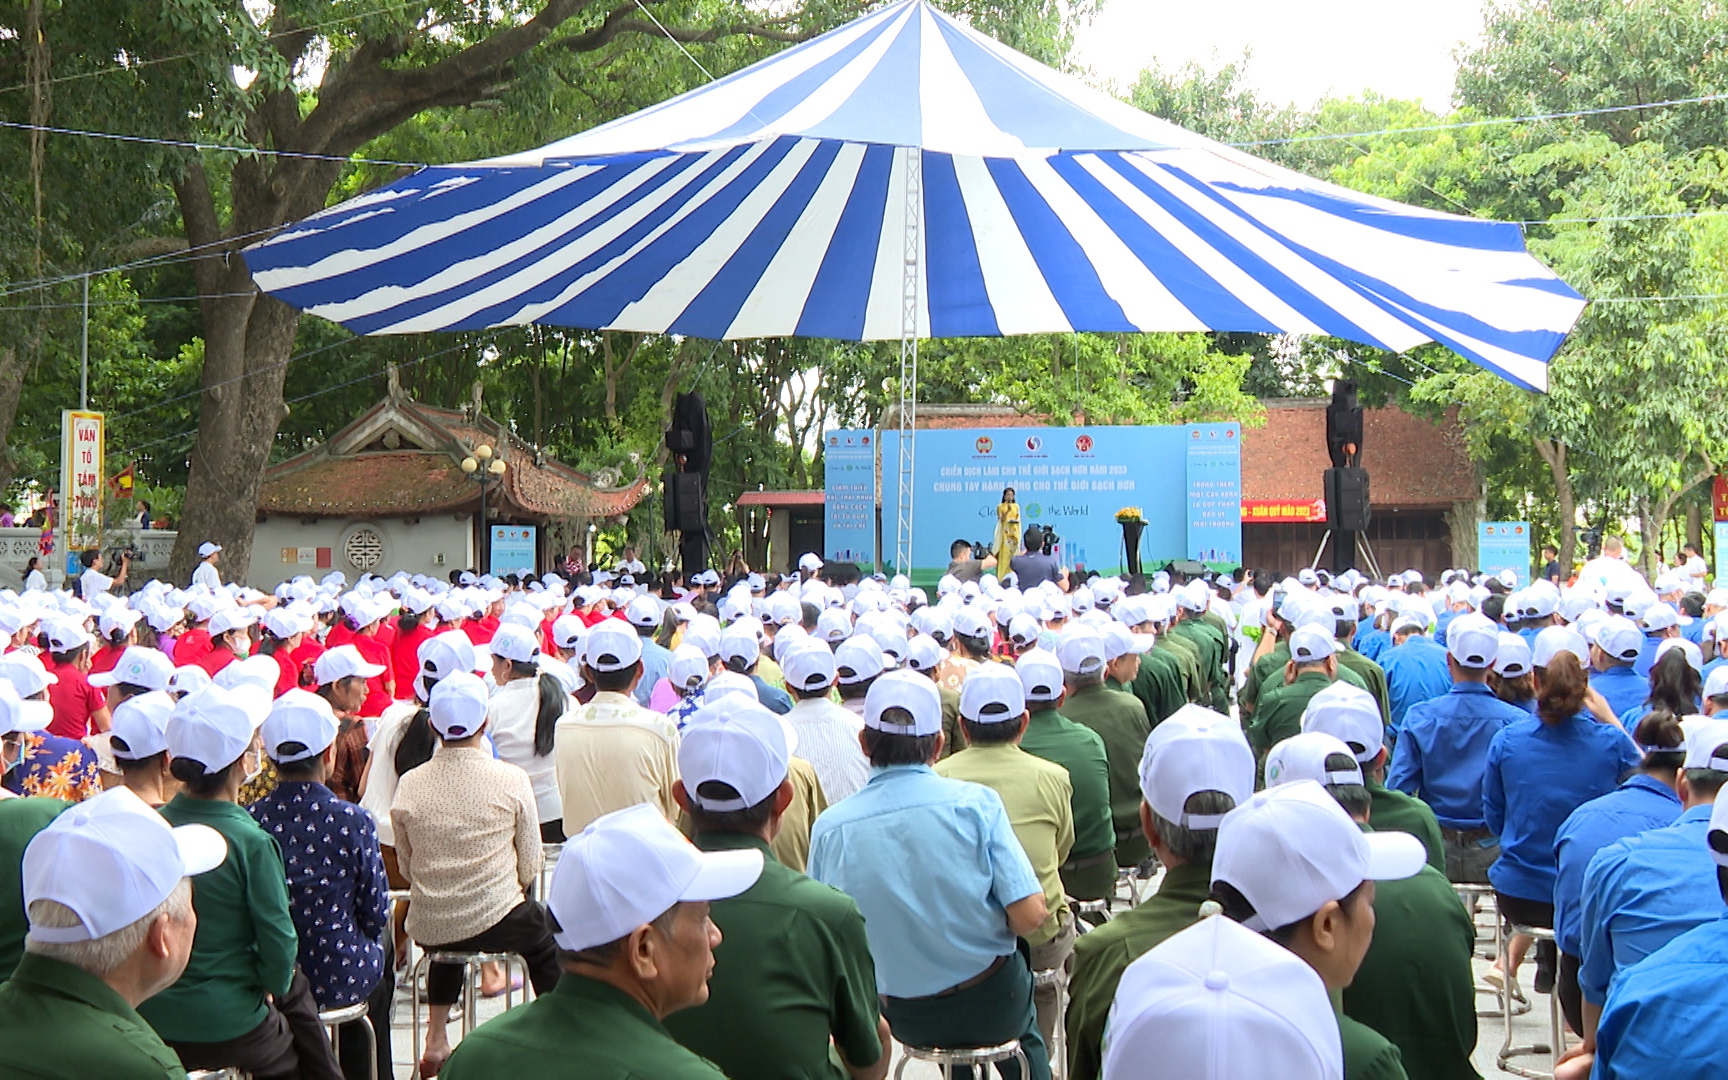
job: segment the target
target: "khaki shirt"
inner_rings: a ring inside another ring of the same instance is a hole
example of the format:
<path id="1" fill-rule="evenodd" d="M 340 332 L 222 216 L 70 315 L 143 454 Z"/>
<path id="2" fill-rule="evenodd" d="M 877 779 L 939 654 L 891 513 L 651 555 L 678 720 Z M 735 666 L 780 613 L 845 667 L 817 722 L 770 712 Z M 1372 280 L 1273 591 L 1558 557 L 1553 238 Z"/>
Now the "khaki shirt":
<path id="1" fill-rule="evenodd" d="M 672 786 L 678 778 L 677 760 L 678 732 L 673 721 L 638 705 L 626 695 L 602 691 L 588 703 L 566 714 L 556 725 L 554 751 L 564 833 L 574 837 L 596 819 L 608 813 L 642 803 L 653 804 L 671 822 L 678 818 Z"/>

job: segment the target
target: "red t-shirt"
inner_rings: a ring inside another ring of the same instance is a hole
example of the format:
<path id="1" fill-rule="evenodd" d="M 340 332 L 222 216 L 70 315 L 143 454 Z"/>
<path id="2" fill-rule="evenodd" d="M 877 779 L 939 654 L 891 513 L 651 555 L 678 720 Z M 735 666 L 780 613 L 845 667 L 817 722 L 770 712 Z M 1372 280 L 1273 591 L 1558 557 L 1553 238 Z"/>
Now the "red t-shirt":
<path id="1" fill-rule="evenodd" d="M 338 620 L 328 633 L 324 644 L 326 648 L 335 648 L 341 645 L 352 643 L 354 636 L 354 631 L 350 628 L 345 620 Z"/>
<path id="2" fill-rule="evenodd" d="M 367 662 L 384 666 L 385 670 L 379 675 L 367 680 L 367 696 L 358 713 L 363 717 L 378 717 L 392 702 L 391 656 L 388 648 L 375 637 L 366 635 L 353 636 L 349 644 L 353 644 Z"/>
<path id="3" fill-rule="evenodd" d="M 118 647 L 106 644 L 93 655 L 91 667 L 87 675 L 94 675 L 111 671 L 117 664 L 120 657 L 124 651 L 124 646 Z"/>
<path id="4" fill-rule="evenodd" d="M 301 668 L 291 651 L 279 650 L 271 656 L 279 665 L 280 672 L 273 696 L 280 697 L 289 690 L 299 688 Z"/>
<path id="5" fill-rule="evenodd" d="M 47 668 L 59 680 L 47 687 L 48 699 L 53 708 L 54 716 L 47 730 L 50 734 L 70 739 L 81 740 L 95 733 L 90 721 L 92 715 L 106 706 L 105 690 L 91 686 L 85 674 L 72 665 L 55 665 L 50 659 Z"/>
<path id="6" fill-rule="evenodd" d="M 469 619 L 461 628 L 473 645 L 480 645 L 489 644 L 495 630 L 495 626 L 488 626 L 484 621 Z"/>
<path id="7" fill-rule="evenodd" d="M 291 653 L 292 660 L 306 673 L 307 685 L 303 688 L 316 691 L 316 681 L 312 676 L 312 672 L 318 659 L 325 650 L 325 646 L 309 634 L 300 646 Z"/>
<path id="8" fill-rule="evenodd" d="M 213 676 L 236 659 L 231 649 L 227 648 L 212 649 L 204 654 L 197 663 L 202 668 L 209 674 Z"/>
<path id="9" fill-rule="evenodd" d="M 435 631 L 422 623 L 403 633 L 399 633 L 391 647 L 392 661 L 395 679 L 395 696 L 397 700 L 407 700 L 414 696 L 413 686 L 414 680 L 420 669 L 417 653 L 420 644 L 434 636 Z"/>
<path id="10" fill-rule="evenodd" d="M 175 645 L 173 658 L 177 666 L 198 664 L 211 650 L 212 644 L 208 631 L 203 628 L 191 628 L 178 638 Z"/>

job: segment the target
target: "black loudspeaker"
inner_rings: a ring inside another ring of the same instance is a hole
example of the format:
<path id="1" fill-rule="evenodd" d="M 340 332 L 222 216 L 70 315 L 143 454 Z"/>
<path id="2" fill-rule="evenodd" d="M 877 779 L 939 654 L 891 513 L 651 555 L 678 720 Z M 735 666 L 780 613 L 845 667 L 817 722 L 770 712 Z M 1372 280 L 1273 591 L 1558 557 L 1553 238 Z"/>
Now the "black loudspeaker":
<path id="1" fill-rule="evenodd" d="M 667 505 L 667 522 L 674 530 L 688 532 L 704 532 L 707 527 L 706 504 L 703 480 L 700 474 L 691 472 L 676 472 L 668 474 Z"/>
<path id="2" fill-rule="evenodd" d="M 1371 519 L 1369 474 L 1365 468 L 1328 468 L 1324 474 L 1324 495 L 1328 516 L 1328 523 L 1334 530 L 1350 532 L 1365 531 Z"/>

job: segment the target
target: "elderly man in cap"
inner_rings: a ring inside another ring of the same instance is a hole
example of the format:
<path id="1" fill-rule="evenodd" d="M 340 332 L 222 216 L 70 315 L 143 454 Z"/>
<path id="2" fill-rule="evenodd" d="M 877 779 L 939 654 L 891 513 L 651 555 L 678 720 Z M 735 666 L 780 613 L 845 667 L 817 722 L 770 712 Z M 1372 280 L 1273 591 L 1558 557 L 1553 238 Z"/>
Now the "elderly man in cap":
<path id="1" fill-rule="evenodd" d="M 22 856 L 23 896 L 31 926 L 25 956 L 0 991 L 0 1039 L 5 1047 L 7 1074 L 66 1080 L 97 1078 L 185 1078 L 187 1068 L 136 1010 L 140 1004 L 177 982 L 186 968 L 197 924 L 190 878 L 220 866 L 228 850 L 221 835 L 203 824 L 172 828 L 127 790 L 118 789 L 83 803 L 38 833 Z"/>
<path id="2" fill-rule="evenodd" d="M 1139 828 L 1138 809 L 1141 797 L 1137 769 L 1150 727 L 1143 704 L 1131 694 L 1109 689 L 1105 684 L 1108 652 L 1102 637 L 1088 628 L 1072 631 L 1058 644 L 1056 655 L 1064 673 L 1065 696 L 1062 715 L 1098 734 L 1106 749 L 1110 773 L 1110 797 L 1118 866 L 1133 867 L 1145 861 L 1151 852 Z"/>
<path id="3" fill-rule="evenodd" d="M 1378 882 L 1374 900 L 1375 924 L 1373 941 L 1342 999 L 1344 1014 L 1388 1038 L 1398 1049 L 1411 1080 L 1476 1080 L 1477 1074 L 1470 1060 L 1478 1039 L 1471 964 L 1476 941 L 1475 925 L 1443 874 L 1430 865 L 1408 878 Z M 1266 768 L 1269 787 L 1310 779 L 1323 787 L 1364 831 L 1372 831 L 1370 793 L 1355 752 L 1335 735 L 1310 730 L 1278 744 L 1268 755 Z"/>
<path id="4" fill-rule="evenodd" d="M 1100 1075 L 1106 1019 L 1124 972 L 1139 956 L 1196 921 L 1209 892 L 1216 831 L 1222 816 L 1253 794 L 1255 762 L 1238 725 L 1223 715 L 1190 704 L 1169 718 L 1148 738 L 1139 767 L 1139 781 L 1144 797 L 1137 810 L 1140 824 L 1165 871 L 1157 892 L 1077 940 L 1066 1024 L 1069 1080 L 1093 1080 Z"/>
<path id="5" fill-rule="evenodd" d="M 931 767 L 942 750 L 940 694 L 929 678 L 898 670 L 879 677 L 869 690 L 860 742 L 875 767 L 867 787 L 819 816 L 811 837 L 810 875 L 852 896 L 865 916 L 884 1012 L 900 1041 L 919 1046 L 991 1046 L 1018 1038 L 1036 1080 L 1050 1077 L 1048 1052 L 1035 1021 L 1032 971 L 1017 939 L 1044 926 L 1048 913 L 1043 888 L 1014 831 L 1000 796 L 988 788 L 938 776 Z M 1019 1069 L 1004 1064 L 1004 1076 L 1019 1080 Z"/>
<path id="6" fill-rule="evenodd" d="M 1323 731 L 1345 742 L 1361 766 L 1370 795 L 1377 831 L 1403 831 L 1423 842 L 1429 864 L 1442 873 L 1446 870 L 1445 849 L 1435 814 L 1424 802 L 1402 792 L 1387 789 L 1383 781 L 1388 754 L 1383 741 L 1384 731 L 1378 709 L 1370 694 L 1344 684 L 1335 684 L 1312 697 L 1302 716 L 1302 731 Z"/>
<path id="7" fill-rule="evenodd" d="M 275 789 L 247 809 L 278 842 L 286 869 L 291 913 L 299 938 L 299 959 L 320 1010 L 340 1009 L 367 1000 L 373 1029 L 387 1032 L 395 986 L 389 949 L 389 889 L 375 826 L 366 811 L 335 796 L 325 783 L 336 762 L 337 717 L 324 697 L 294 688 L 277 699 L 260 731 L 265 751 L 278 770 L 279 781 Z M 391 1076 L 391 1052 L 388 1038 L 368 1039 L 359 1020 L 340 1026 L 335 1042 L 348 1080 L 364 1080 L 372 1075 Z"/>
<path id="8" fill-rule="evenodd" d="M 551 1080 L 720 1080 L 725 1075 L 713 1064 L 675 1042 L 662 1023 L 668 1015 L 704 1003 L 722 934 L 709 916 L 710 902 L 740 895 L 759 879 L 765 858 L 758 850 L 703 852 L 692 846 L 652 806 L 636 805 L 601 817 L 568 841 L 554 873 L 548 896 L 562 976 L 556 989 L 481 1026 L 464 1039 L 440 1075 L 447 1080 L 487 1080 L 515 1076 Z"/>
<path id="9" fill-rule="evenodd" d="M 166 730 L 172 773 L 185 787 L 160 813 L 172 826 L 203 824 L 223 835 L 229 855 L 221 867 L 200 879 L 193 900 L 199 923 L 185 977 L 141 1006 L 140 1011 L 189 1069 L 237 1068 L 260 1078 L 319 1077 L 334 1080 L 342 1075 L 322 1031 L 308 980 L 296 966 L 298 940 L 290 912 L 283 860 L 275 840 L 237 803 L 245 753 L 270 709 L 269 692 L 252 686 L 230 690 L 212 685 L 178 702 Z"/>
<path id="10" fill-rule="evenodd" d="M 1352 983 L 1373 939 L 1376 881 L 1405 879 L 1419 873 L 1423 864 L 1422 846 L 1407 834 L 1364 832 L 1317 782 L 1304 780 L 1262 790 L 1226 816 L 1219 828 L 1211 894 L 1227 916 L 1290 950 L 1310 965 L 1332 993 L 1340 993 Z M 1406 1075 L 1397 1047 L 1374 1030 L 1341 1013 L 1338 1020 L 1347 1080 L 1400 1080 Z"/>
<path id="11" fill-rule="evenodd" d="M 666 1027 L 681 1044 L 719 1066 L 729 1076 L 769 1080 L 817 1077 L 879 1079 L 887 1073 L 889 1034 L 878 1006 L 874 968 L 862 917 L 852 899 L 778 862 L 770 845 L 795 794 L 789 775 L 790 751 L 783 722 L 762 706 L 730 695 L 702 709 L 684 733 L 679 750 L 678 800 L 689 815 L 696 846 L 704 851 L 757 851 L 763 856 L 762 876 L 739 896 L 714 901 L 709 913 L 723 936 L 705 1004 L 667 1018 Z M 838 1050 L 845 1071 L 831 1064 L 830 1047 Z"/>
<path id="12" fill-rule="evenodd" d="M 597 688 L 592 700 L 568 713 L 556 724 L 554 740 L 557 779 L 566 835 L 574 835 L 605 813 L 640 803 L 649 803 L 670 821 L 678 814 L 672 790 L 677 777 L 676 753 L 679 736 L 674 722 L 637 704 L 632 695 L 642 676 L 641 638 L 620 620 L 607 619 L 590 628 L 583 642 L 583 679 Z"/>
<path id="13" fill-rule="evenodd" d="M 1526 710 L 1498 699 L 1486 682 L 1499 650 L 1499 629 L 1486 617 L 1472 613 L 1458 616 L 1449 626 L 1447 648 L 1452 688 L 1446 695 L 1412 706 L 1405 715 L 1403 730 L 1392 757 L 1387 786 L 1423 800 L 1433 812 L 1441 832 L 1447 878 L 1456 883 L 1487 884 L 1487 871 L 1498 856 L 1498 840 L 1487 828 L 1481 799 L 1489 744 L 1499 729 L 1528 717 Z"/>
<path id="14" fill-rule="evenodd" d="M 1078 900 L 1099 900 L 1113 893 L 1116 884 L 1115 835 L 1111 816 L 1108 755 L 1103 742 L 1096 732 L 1067 718 L 1059 711 L 1065 697 L 1064 678 L 1060 663 L 1054 654 L 1037 648 L 1021 656 L 1013 670 L 1022 684 L 1028 712 L 1027 724 L 1019 745 L 1022 750 L 1063 767 L 1071 787 L 1070 810 L 1074 825 L 1074 840 L 1067 859 L 1059 868 L 1064 894 Z"/>
<path id="15" fill-rule="evenodd" d="M 1048 914 L 1044 924 L 1024 936 L 1030 948 L 1030 964 L 1035 971 L 1055 971 L 1055 982 L 1038 988 L 1035 998 L 1040 1030 L 1047 1045 L 1053 1045 L 1061 985 L 1065 984 L 1077 930 L 1066 903 L 1060 868 L 1067 860 L 1074 842 L 1074 825 L 1071 807 L 1072 785 L 1065 768 L 1026 752 L 1019 745 L 1028 721 L 1024 690 L 1016 670 L 1000 664 L 982 666 L 966 679 L 960 694 L 959 715 L 969 742 L 968 748 L 940 761 L 935 768 L 938 775 L 988 786 L 1001 797 L 1012 827 L 1043 886 Z"/>
<path id="16" fill-rule="evenodd" d="M 800 754 L 815 768 L 825 796 L 830 805 L 851 795 L 868 783 L 870 767 L 857 742 L 860 725 L 856 716 L 829 698 L 838 676 L 835 654 L 818 640 L 805 638 L 790 644 L 782 661 L 788 692 L 795 702 L 786 719 L 796 734 Z"/>
<path id="17" fill-rule="evenodd" d="M 1276 675 L 1269 680 L 1272 684 L 1264 690 L 1245 732 L 1257 758 L 1263 758 L 1270 747 L 1301 730 L 1301 717 L 1309 702 L 1315 695 L 1333 685 L 1338 676 L 1335 638 L 1325 627 L 1304 624 L 1291 634 L 1283 685 L 1276 685 Z"/>

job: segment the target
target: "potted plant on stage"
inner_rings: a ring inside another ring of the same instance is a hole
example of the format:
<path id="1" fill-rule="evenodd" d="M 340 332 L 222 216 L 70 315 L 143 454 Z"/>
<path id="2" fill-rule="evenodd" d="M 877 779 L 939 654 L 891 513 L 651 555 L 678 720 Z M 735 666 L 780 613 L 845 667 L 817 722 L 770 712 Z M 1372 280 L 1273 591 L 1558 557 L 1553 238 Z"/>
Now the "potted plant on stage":
<path id="1" fill-rule="evenodd" d="M 1125 556 L 1125 566 L 1129 575 L 1137 575 L 1141 572 L 1140 543 L 1146 522 L 1140 509 L 1136 507 L 1124 507 L 1116 512 L 1114 516 L 1122 530 Z"/>

